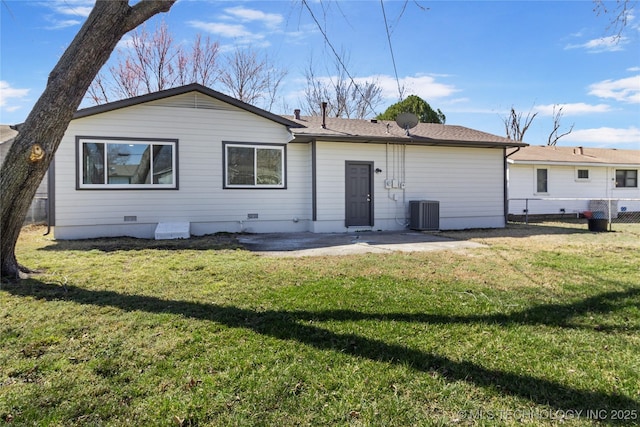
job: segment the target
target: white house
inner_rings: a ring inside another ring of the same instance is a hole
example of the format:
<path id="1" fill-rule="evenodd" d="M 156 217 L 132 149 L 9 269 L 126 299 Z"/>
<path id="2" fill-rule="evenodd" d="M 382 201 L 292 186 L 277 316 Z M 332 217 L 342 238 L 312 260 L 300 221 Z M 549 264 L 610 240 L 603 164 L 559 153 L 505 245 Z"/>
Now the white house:
<path id="1" fill-rule="evenodd" d="M 508 153 L 509 213 L 515 215 L 522 215 L 526 209 L 530 215 L 569 214 L 575 215 L 583 212 L 602 211 L 609 215 L 609 199 L 617 199 L 611 201 L 611 216 L 616 217 L 619 212 L 640 212 L 640 189 L 638 185 L 638 177 L 640 169 L 640 150 L 607 149 L 603 148 L 547 146 L 528 146 L 512 150 Z"/>
<path id="2" fill-rule="evenodd" d="M 198 85 L 194 84 L 77 111 L 54 158 L 51 219 L 57 239 L 69 239 L 124 235 L 151 238 L 160 223 L 185 223 L 191 235 L 200 235 L 218 232 L 339 232 L 365 230 L 399 230 L 409 227 L 411 205 L 420 208 L 427 205 L 410 201 L 429 200 L 430 219 L 435 214 L 438 229 L 456 229 L 480 227 L 501 227 L 505 226 L 506 149 L 525 145 L 505 138 L 457 126 L 422 123 L 407 132 L 395 123 L 315 117 L 281 117 Z"/>

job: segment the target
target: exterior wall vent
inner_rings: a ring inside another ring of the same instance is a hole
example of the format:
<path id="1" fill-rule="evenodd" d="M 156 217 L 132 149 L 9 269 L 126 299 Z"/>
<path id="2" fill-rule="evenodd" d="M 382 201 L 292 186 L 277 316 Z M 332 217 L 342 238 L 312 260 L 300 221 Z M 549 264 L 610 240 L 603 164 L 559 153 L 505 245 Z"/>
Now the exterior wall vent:
<path id="1" fill-rule="evenodd" d="M 409 229 L 424 231 L 430 230 L 429 231 L 439 230 L 439 201 L 419 200 L 421 201 L 410 201 L 409 205 L 410 213 L 410 220 Z"/>

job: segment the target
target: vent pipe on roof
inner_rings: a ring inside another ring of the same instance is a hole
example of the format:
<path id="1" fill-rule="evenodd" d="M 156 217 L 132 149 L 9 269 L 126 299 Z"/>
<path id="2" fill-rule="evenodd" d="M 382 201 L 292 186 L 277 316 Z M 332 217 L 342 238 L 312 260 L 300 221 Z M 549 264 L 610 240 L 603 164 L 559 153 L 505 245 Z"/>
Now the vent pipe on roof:
<path id="1" fill-rule="evenodd" d="M 322 117 L 322 128 L 325 129 L 326 129 L 326 118 L 327 106 L 327 102 L 323 102 L 321 103 Z"/>
<path id="2" fill-rule="evenodd" d="M 301 110 L 299 109 L 295 109 L 294 112 L 294 116 L 296 120 L 300 120 L 300 116 Z"/>

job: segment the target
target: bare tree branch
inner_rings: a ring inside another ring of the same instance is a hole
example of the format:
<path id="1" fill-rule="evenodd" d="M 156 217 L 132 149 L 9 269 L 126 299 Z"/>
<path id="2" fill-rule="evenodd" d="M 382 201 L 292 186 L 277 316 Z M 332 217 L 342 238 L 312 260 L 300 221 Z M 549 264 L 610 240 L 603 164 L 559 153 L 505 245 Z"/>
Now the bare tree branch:
<path id="1" fill-rule="evenodd" d="M 255 104 L 262 100 L 268 105 L 272 105 L 275 100 L 275 95 L 282 80 L 286 74 L 285 70 L 278 69 L 272 65 L 269 59 L 266 55 L 261 55 L 254 49 L 249 48 L 245 49 L 236 49 L 231 56 L 228 57 L 226 66 L 220 73 L 219 81 L 228 94 L 246 103 Z"/>
<path id="2" fill-rule="evenodd" d="M 534 119 L 538 113 L 529 112 L 523 121 L 522 113 L 517 113 L 512 105 L 510 112 L 509 117 L 503 118 L 507 138 L 520 142 L 524 140 L 524 136 Z"/>
<path id="3" fill-rule="evenodd" d="M 559 130 L 561 126 L 561 120 L 563 107 L 556 109 L 557 105 L 554 105 L 553 110 L 553 128 L 548 138 L 547 146 L 555 146 L 558 140 L 563 137 L 571 133 L 575 124 L 572 124 L 567 132 L 558 135 Z"/>
<path id="4" fill-rule="evenodd" d="M 637 0 L 617 0 L 614 2 L 602 0 L 593 0 L 594 6 L 593 10 L 598 16 L 603 15 L 609 15 L 609 24 L 606 31 L 610 31 L 616 39 L 620 39 L 632 16 L 631 12 L 637 4 Z"/>
<path id="5" fill-rule="evenodd" d="M 123 98 L 127 98 L 191 83 L 199 83 L 206 86 L 212 86 L 218 78 L 218 61 L 219 45 L 208 37 L 204 41 L 198 33 L 190 51 L 176 43 L 166 23 L 162 22 L 152 33 L 148 32 L 145 26 L 131 32 L 130 49 L 119 49 L 117 63 L 108 67 L 108 72 L 99 74 L 93 82 L 88 94 L 90 100 L 97 104 Z"/>
<path id="6" fill-rule="evenodd" d="M 305 104 L 303 108 L 308 115 L 321 115 L 320 104 L 327 101 L 327 116 L 363 119 L 380 104 L 382 88 L 374 82 L 368 81 L 360 84 L 347 75 L 343 66 L 347 61 L 344 57 L 338 62 L 334 63 L 335 68 L 334 72 L 327 70 L 328 77 L 322 78 L 318 77 L 314 69 L 313 60 L 310 60 L 309 65 L 305 72 L 307 84 L 305 91 Z"/>

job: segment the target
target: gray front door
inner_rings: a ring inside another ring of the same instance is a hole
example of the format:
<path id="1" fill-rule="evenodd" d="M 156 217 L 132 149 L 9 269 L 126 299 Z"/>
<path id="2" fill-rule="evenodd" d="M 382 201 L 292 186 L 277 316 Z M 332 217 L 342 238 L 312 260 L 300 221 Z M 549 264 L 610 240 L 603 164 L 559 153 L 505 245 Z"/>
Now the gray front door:
<path id="1" fill-rule="evenodd" d="M 346 219 L 345 223 L 347 227 L 352 226 L 373 226 L 373 193 L 372 176 L 373 162 L 367 162 L 347 161 L 346 164 L 345 190 L 346 198 Z"/>

